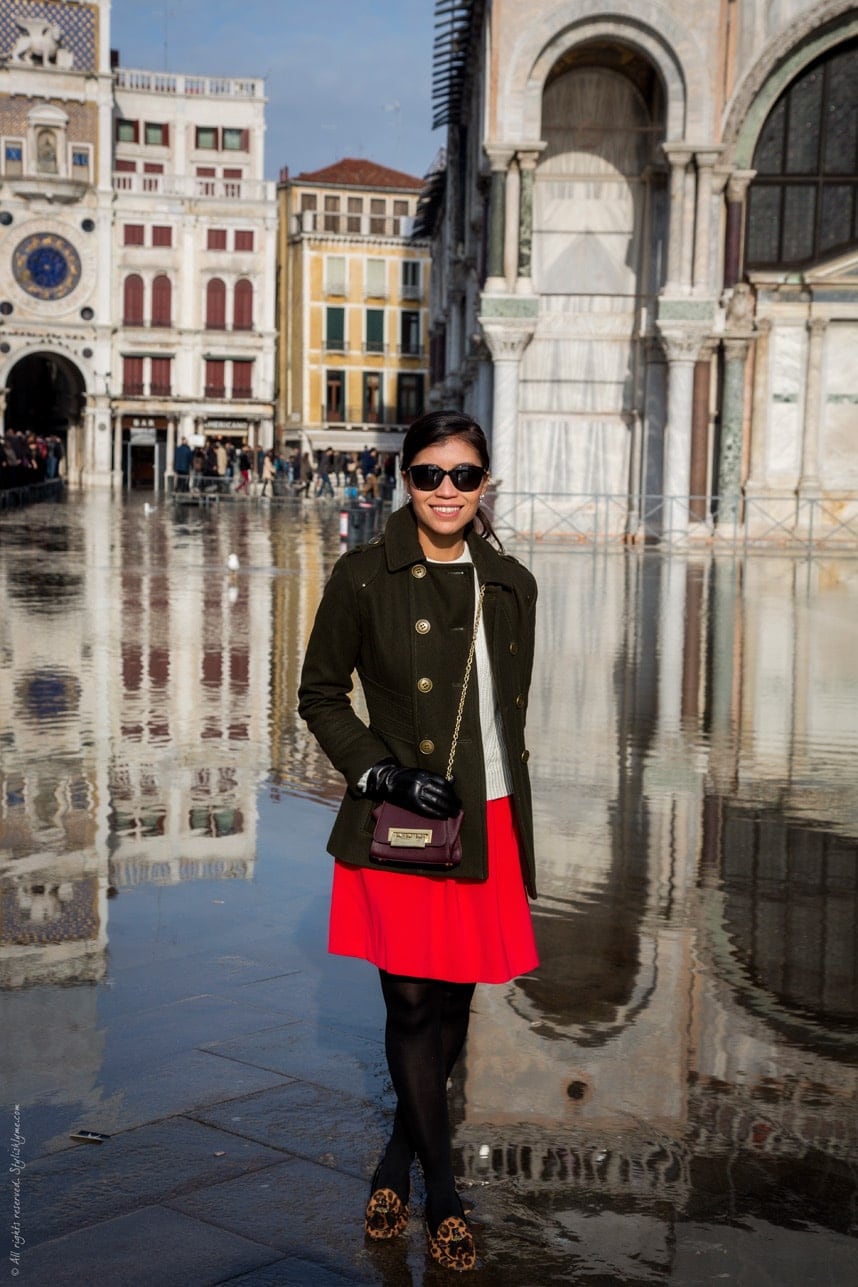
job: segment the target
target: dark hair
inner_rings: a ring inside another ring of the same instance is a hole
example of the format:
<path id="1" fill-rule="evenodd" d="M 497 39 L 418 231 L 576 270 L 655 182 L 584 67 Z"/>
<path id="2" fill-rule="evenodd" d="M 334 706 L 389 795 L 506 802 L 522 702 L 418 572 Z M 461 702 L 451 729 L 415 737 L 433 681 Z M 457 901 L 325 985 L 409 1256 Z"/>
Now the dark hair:
<path id="1" fill-rule="evenodd" d="M 426 412 L 412 423 L 405 436 L 401 450 L 401 469 L 407 471 L 418 454 L 426 448 L 454 439 L 461 439 L 476 451 L 484 468 L 488 471 L 490 467 L 488 442 L 481 426 L 472 418 L 461 412 L 452 410 Z M 485 510 L 480 505 L 475 516 L 475 526 L 480 535 L 492 540 L 502 550 L 502 545 Z"/>

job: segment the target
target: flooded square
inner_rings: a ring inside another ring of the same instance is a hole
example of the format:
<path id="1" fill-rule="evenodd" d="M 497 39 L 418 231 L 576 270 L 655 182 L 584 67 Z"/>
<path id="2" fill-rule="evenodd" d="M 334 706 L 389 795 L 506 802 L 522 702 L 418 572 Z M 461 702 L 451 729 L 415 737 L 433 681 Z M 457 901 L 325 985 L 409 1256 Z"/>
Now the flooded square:
<path id="1" fill-rule="evenodd" d="M 381 998 L 370 966 L 327 955 L 328 833 L 342 784 L 296 716 L 295 698 L 304 645 L 325 579 L 340 550 L 339 507 L 323 502 L 174 507 L 95 494 L 0 517 L 0 1012 L 5 1120 L 20 1109 L 30 1272 L 64 1258 L 86 1282 L 101 1221 L 118 1229 L 153 1202 L 176 1231 L 218 1226 L 224 1253 L 215 1266 L 181 1271 L 186 1284 L 235 1280 L 247 1240 L 272 1252 L 252 1282 L 423 1282 L 425 1250 L 418 1235 L 396 1252 L 365 1249 L 360 1232 L 365 1189 L 390 1118 Z M 858 908 L 858 560 L 561 548 L 534 544 L 513 549 L 539 579 L 538 652 L 528 716 L 540 890 L 533 912 L 542 965 L 530 976 L 477 991 L 468 1046 L 451 1088 L 457 1173 L 484 1231 L 480 1281 L 499 1283 L 845 1284 L 854 1278 L 858 1224 Z M 80 1129 L 110 1136 L 99 1146 L 71 1142 Z M 333 1231 L 324 1214 L 335 1199 L 344 1219 Z"/>

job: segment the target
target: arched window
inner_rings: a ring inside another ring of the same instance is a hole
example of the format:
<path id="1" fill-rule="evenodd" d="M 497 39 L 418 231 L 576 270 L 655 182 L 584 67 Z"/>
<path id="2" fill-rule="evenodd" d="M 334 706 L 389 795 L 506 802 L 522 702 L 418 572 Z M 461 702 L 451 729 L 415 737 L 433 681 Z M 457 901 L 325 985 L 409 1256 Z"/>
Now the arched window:
<path id="1" fill-rule="evenodd" d="M 213 278 L 208 283 L 206 289 L 206 329 L 224 330 L 226 326 L 226 289 L 223 280 L 219 278 Z"/>
<path id="2" fill-rule="evenodd" d="M 799 268 L 858 245 L 858 41 L 832 50 L 805 70 L 783 92 L 766 119 L 755 148 L 752 166 L 758 173 L 749 190 L 745 261 L 751 268 Z"/>
<path id="3" fill-rule="evenodd" d="M 253 284 L 247 279 L 241 279 L 235 284 L 233 306 L 233 330 L 253 330 Z"/>
<path id="4" fill-rule="evenodd" d="M 125 279 L 123 287 L 123 320 L 125 325 L 140 326 L 144 325 L 144 284 L 141 276 L 137 274 L 130 274 Z"/>
<path id="5" fill-rule="evenodd" d="M 152 286 L 152 326 L 171 326 L 171 281 L 166 275 L 159 275 L 154 280 Z"/>

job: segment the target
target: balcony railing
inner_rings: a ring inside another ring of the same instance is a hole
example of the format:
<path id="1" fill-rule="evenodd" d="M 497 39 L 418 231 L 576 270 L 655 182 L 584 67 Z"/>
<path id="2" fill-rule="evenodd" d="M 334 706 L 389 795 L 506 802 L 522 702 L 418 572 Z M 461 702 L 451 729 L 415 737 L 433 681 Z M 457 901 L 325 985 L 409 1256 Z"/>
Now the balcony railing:
<path id="1" fill-rule="evenodd" d="M 274 184 L 265 181 L 246 179 L 227 179 L 214 177 L 162 174 L 146 174 L 129 171 L 114 171 L 113 176 L 113 190 L 134 194 L 152 194 L 185 199 L 199 199 L 261 201 L 274 200 Z"/>
<path id="2" fill-rule="evenodd" d="M 422 358 L 425 352 L 424 347 L 420 344 L 410 344 L 401 346 L 397 349 L 399 356 L 403 357 Z"/>
<path id="3" fill-rule="evenodd" d="M 402 284 L 400 295 L 403 299 L 418 299 L 422 298 L 423 292 L 420 284 L 409 284 Z"/>
<path id="4" fill-rule="evenodd" d="M 366 339 L 364 342 L 364 352 L 368 354 L 384 354 L 387 350 L 383 340 L 374 340 Z"/>
<path id="5" fill-rule="evenodd" d="M 339 235 L 355 238 L 359 237 L 408 238 L 412 236 L 415 219 L 411 216 L 360 216 L 358 230 L 355 226 L 358 221 L 355 216 L 323 211 L 303 211 L 292 216 L 291 230 L 293 234 Z"/>
<path id="6" fill-rule="evenodd" d="M 347 342 L 343 340 L 331 339 L 324 339 L 323 346 L 325 352 L 347 353 L 349 350 L 349 346 Z"/>
<path id="7" fill-rule="evenodd" d="M 150 384 L 150 396 L 157 397 L 167 397 L 171 396 L 171 384 L 157 383 L 154 382 Z"/>
<path id="8" fill-rule="evenodd" d="M 388 408 L 375 409 L 351 406 L 342 411 L 333 411 L 323 405 L 320 411 L 320 419 L 327 424 L 340 424 L 344 423 L 365 426 L 375 425 L 388 428 L 399 427 L 409 424 L 417 417 L 413 415 L 406 417 L 396 414 L 396 409 L 392 407 Z"/>
<path id="9" fill-rule="evenodd" d="M 114 72 L 114 83 L 118 89 L 130 90 L 177 96 L 184 95 L 218 98 L 263 98 L 265 92 L 263 79 L 240 79 L 163 73 L 123 68 L 117 68 Z"/>
<path id="10" fill-rule="evenodd" d="M 133 381 L 123 383 L 123 396 L 130 397 L 136 397 L 143 396 L 144 392 L 144 385 L 142 381 L 140 382 Z"/>
<path id="11" fill-rule="evenodd" d="M 226 389 L 224 385 L 205 384 L 204 389 L 204 394 L 205 398 L 218 399 L 226 398 Z"/>

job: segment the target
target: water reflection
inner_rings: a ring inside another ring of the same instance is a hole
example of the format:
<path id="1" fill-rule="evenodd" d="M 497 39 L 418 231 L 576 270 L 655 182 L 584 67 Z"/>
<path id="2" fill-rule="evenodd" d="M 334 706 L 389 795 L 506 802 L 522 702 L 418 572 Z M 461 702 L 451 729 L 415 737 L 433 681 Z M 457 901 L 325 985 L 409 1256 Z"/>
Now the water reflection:
<path id="1" fill-rule="evenodd" d="M 571 1247 L 625 1282 L 643 1262 L 655 1278 L 672 1276 L 683 1258 L 675 1222 L 746 1218 L 856 1233 L 858 941 L 858 658 L 854 646 L 858 565 L 763 558 L 747 562 L 524 550 L 541 583 L 540 650 L 529 718 L 542 891 L 535 913 L 542 968 L 507 988 L 480 990 L 465 1071 L 455 1087 L 460 1165 L 472 1181 L 513 1188 L 521 1223 L 536 1219 L 548 1260 L 568 1265 Z M 294 700 L 303 649 L 325 575 L 338 549 L 337 516 L 306 505 L 300 513 L 234 506 L 217 511 L 155 511 L 94 495 L 60 508 L 35 508 L 0 524 L 0 787 L 0 1010 L 10 1031 L 21 1027 L 13 991 L 27 984 L 98 982 L 107 973 L 110 899 L 136 886 L 279 879 L 257 865 L 276 838 L 259 833 L 259 792 L 281 798 L 287 828 L 290 798 L 334 802 L 341 784 L 295 717 Z M 84 1099 L 98 1073 L 101 1045 L 92 989 L 38 992 L 42 1018 L 5 1072 L 40 1066 L 31 1102 Z M 646 1213 L 632 1246 L 588 1202 Z M 92 1033 L 85 1055 L 68 1056 L 83 1031 Z"/>

